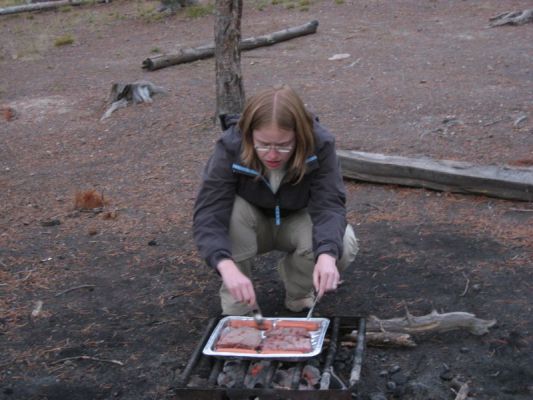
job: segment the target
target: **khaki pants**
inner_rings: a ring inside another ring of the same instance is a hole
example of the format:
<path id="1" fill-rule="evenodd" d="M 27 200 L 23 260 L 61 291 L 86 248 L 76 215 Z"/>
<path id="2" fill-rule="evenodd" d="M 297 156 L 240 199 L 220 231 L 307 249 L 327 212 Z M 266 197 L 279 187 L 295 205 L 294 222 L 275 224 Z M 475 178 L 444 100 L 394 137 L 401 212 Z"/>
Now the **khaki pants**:
<path id="1" fill-rule="evenodd" d="M 280 225 L 276 227 L 274 219 L 266 216 L 255 207 L 240 197 L 236 196 L 231 217 L 229 233 L 232 245 L 232 256 L 238 267 L 246 276 L 251 277 L 252 262 L 255 256 L 274 250 L 282 251 L 287 253 L 278 266 L 280 275 L 285 288 L 286 298 L 293 299 L 299 299 L 310 295 L 313 291 L 312 275 L 315 263 L 312 242 L 312 224 L 310 216 L 305 209 L 283 218 Z M 352 263 L 358 250 L 357 240 L 351 226 L 347 225 L 343 242 L 344 250 L 341 259 L 337 262 L 337 266 L 341 272 Z M 247 305 L 236 301 L 223 283 L 220 292 L 222 311 L 224 315 L 244 315 L 251 311 Z"/>

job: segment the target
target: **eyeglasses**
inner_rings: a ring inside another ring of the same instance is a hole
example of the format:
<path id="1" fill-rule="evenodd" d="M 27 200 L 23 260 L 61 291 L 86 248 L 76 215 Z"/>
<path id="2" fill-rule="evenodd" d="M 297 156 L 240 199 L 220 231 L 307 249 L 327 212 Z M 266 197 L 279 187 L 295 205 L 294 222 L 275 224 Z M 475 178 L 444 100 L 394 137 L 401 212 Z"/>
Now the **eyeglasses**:
<path id="1" fill-rule="evenodd" d="M 254 147 L 257 152 L 266 153 L 267 153 L 271 150 L 274 150 L 285 155 L 293 150 L 293 146 L 288 146 L 268 145 L 269 146 L 263 145 L 258 145 Z"/>

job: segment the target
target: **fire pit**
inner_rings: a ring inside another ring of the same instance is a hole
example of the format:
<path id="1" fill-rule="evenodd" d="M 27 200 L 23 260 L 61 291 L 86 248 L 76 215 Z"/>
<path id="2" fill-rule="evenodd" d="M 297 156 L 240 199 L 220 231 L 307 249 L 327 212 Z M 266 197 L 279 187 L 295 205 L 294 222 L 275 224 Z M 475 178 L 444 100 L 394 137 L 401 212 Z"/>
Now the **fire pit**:
<path id="1" fill-rule="evenodd" d="M 212 334 L 220 319 L 216 318 L 210 320 L 201 339 L 171 391 L 171 398 L 197 400 L 207 399 L 242 400 L 258 399 L 263 400 L 283 399 L 304 400 L 336 400 L 351 399 L 356 395 L 360 376 L 365 342 L 365 319 L 357 317 L 337 317 L 330 318 L 330 323 L 325 336 L 321 354 L 308 358 L 297 360 L 285 359 L 243 358 L 205 355 L 202 351 Z M 355 330 L 358 331 L 357 344 L 346 343 L 341 339 Z"/>

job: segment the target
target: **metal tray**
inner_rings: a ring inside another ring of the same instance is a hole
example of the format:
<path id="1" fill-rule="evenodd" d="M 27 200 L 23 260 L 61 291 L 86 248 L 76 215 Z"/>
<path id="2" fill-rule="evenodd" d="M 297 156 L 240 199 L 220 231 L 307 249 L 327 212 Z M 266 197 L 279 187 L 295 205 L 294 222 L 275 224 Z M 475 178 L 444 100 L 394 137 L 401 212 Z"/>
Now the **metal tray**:
<path id="1" fill-rule="evenodd" d="M 294 360 L 312 357 L 317 355 L 321 352 L 326 332 L 330 321 L 326 318 L 287 318 L 283 317 L 269 318 L 264 318 L 265 321 L 271 321 L 275 327 L 278 321 L 302 321 L 315 322 L 319 324 L 319 329 L 315 331 L 310 331 L 312 350 L 306 353 L 296 354 L 268 353 L 269 354 L 216 351 L 215 346 L 223 330 L 229 327 L 229 322 L 233 320 L 244 320 L 253 321 L 252 317 L 229 316 L 220 320 L 211 335 L 203 349 L 203 354 L 212 356 L 244 358 L 267 359 L 289 359 Z"/>

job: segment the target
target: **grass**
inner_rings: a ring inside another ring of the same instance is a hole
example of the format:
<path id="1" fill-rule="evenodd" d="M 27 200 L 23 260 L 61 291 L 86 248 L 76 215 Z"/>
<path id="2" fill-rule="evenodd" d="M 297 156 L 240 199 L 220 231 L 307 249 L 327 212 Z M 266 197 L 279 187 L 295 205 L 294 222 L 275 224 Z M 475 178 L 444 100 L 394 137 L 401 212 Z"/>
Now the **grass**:
<path id="1" fill-rule="evenodd" d="M 207 5 L 197 5 L 186 7 L 185 10 L 186 16 L 190 18 L 200 18 L 209 15 L 213 14 L 214 10 L 214 5 L 210 4 L 205 4 Z"/>
<path id="2" fill-rule="evenodd" d="M 308 11 L 313 2 L 312 0 L 270 0 L 271 5 L 281 5 L 286 9 L 293 9 L 297 8 L 301 11 Z M 258 4 L 261 5 L 261 3 Z"/>
<path id="3" fill-rule="evenodd" d="M 72 6 L 68 5 L 64 5 L 66 6 L 63 6 L 58 9 L 59 11 L 64 13 L 71 12 L 72 10 Z"/>
<path id="4" fill-rule="evenodd" d="M 90 7 L 80 8 L 65 6 L 55 12 L 43 13 L 31 13 L 17 14 L 10 16 L 9 21 L 15 25 L 10 40 L 2 40 L 0 52 L 1 57 L 0 62 L 13 59 L 24 60 L 37 60 L 45 56 L 51 48 L 71 45 L 78 42 L 79 38 L 72 33 L 72 27 L 82 25 L 94 34 L 95 39 L 103 38 L 100 29 L 118 21 L 139 19 L 149 23 L 172 17 L 167 14 L 156 11 L 160 0 L 133 0 L 123 3 L 129 5 L 118 10 L 114 8 L 100 7 L 96 8 Z M 178 11 L 177 15 L 183 17 L 197 18 L 214 13 L 214 0 L 208 5 L 187 7 Z M 26 0 L 0 0 L 0 7 L 6 7 L 26 4 Z M 17 19 L 16 25 L 14 20 Z"/>
<path id="5" fill-rule="evenodd" d="M 75 41 L 73 36 L 69 34 L 67 34 L 57 37 L 53 44 L 57 47 L 73 44 L 74 42 Z"/>

